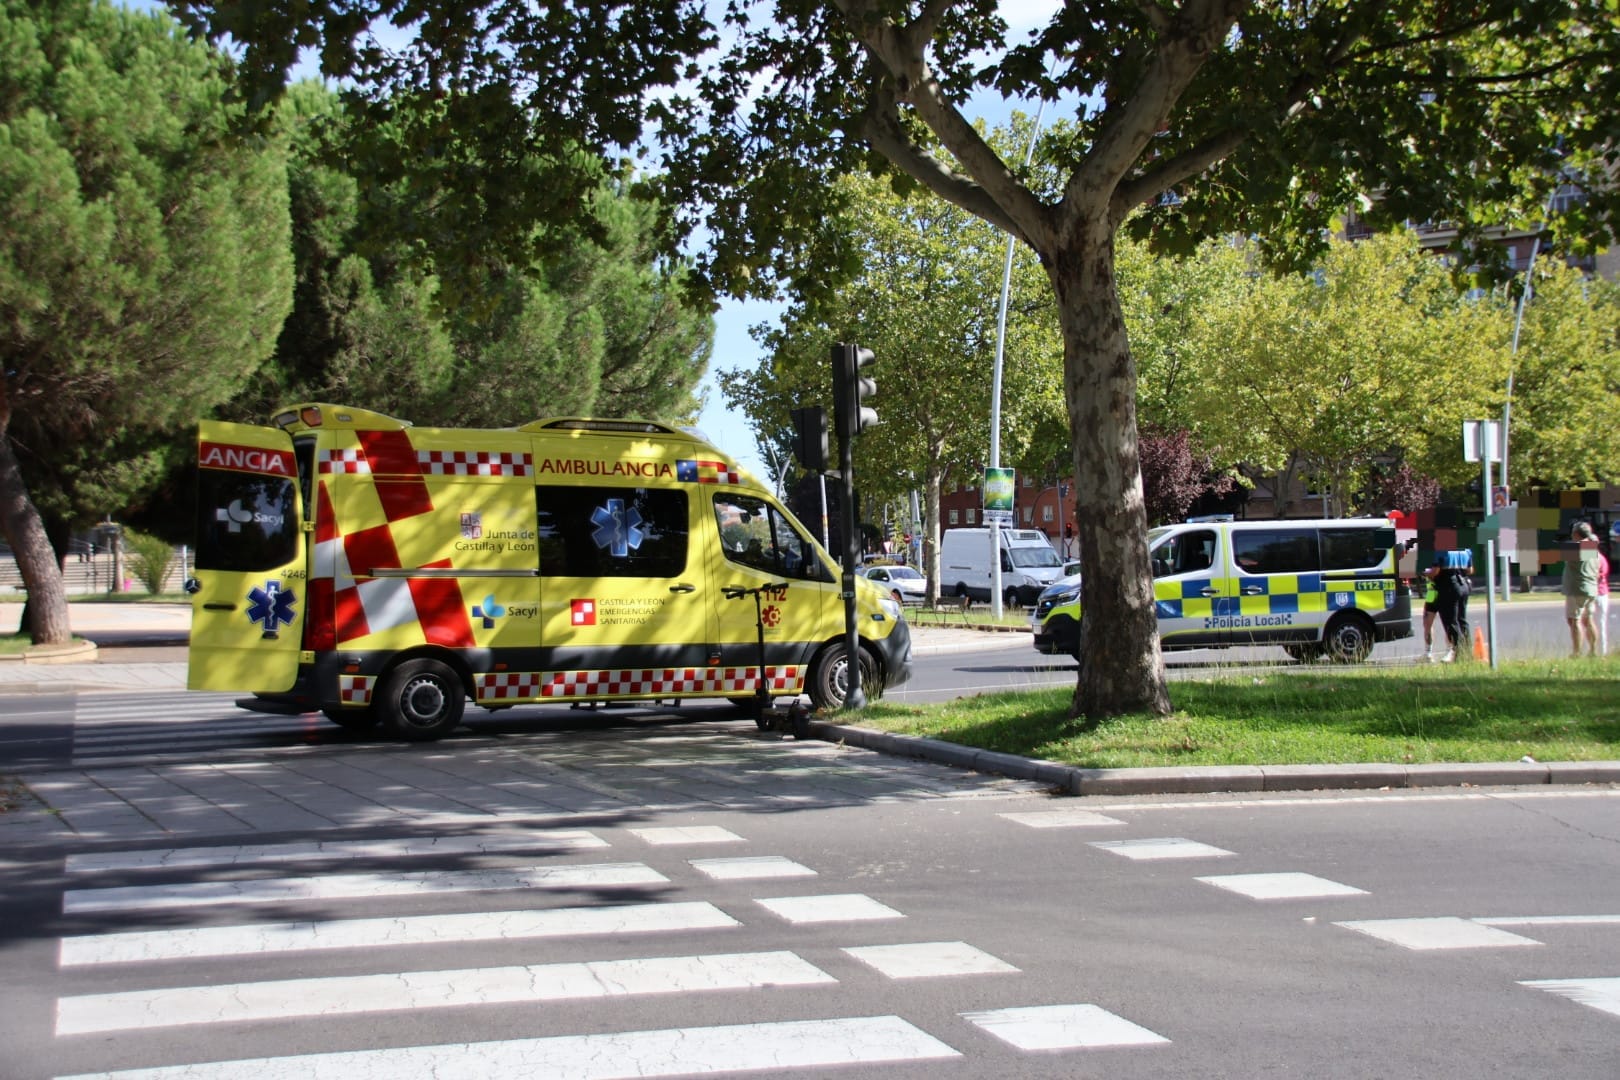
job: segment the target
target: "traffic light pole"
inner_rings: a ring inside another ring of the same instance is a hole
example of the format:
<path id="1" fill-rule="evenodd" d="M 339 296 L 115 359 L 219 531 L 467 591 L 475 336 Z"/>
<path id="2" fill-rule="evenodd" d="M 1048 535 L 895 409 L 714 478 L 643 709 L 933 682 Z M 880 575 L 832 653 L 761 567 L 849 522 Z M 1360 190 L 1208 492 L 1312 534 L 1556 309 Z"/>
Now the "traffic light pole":
<path id="1" fill-rule="evenodd" d="M 845 625 L 846 687 L 843 705 L 844 710 L 864 708 L 866 701 L 861 684 L 860 646 L 857 625 L 856 587 L 855 579 L 859 561 L 858 518 L 854 502 L 853 463 L 853 437 L 857 428 L 859 401 L 857 386 L 856 346 L 836 343 L 832 348 L 832 365 L 834 370 L 835 424 L 841 491 L 843 544 L 841 594 L 844 603 Z"/>

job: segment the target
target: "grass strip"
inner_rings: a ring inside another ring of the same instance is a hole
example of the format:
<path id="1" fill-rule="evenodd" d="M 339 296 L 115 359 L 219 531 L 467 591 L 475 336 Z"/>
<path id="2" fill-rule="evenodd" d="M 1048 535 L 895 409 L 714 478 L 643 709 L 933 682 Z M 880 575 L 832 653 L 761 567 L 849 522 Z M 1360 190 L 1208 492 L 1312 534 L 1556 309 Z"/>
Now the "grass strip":
<path id="1" fill-rule="evenodd" d="M 1115 717 L 1091 729 L 1067 716 L 1073 689 L 1061 688 L 987 694 L 929 706 L 874 701 L 854 721 L 861 726 L 1084 767 L 1463 762 L 1613 760 L 1620 755 L 1620 656 L 1594 660 L 1539 660 L 1505 663 L 1497 671 L 1475 664 L 1370 669 L 1313 669 L 1173 682 L 1169 685 L 1174 714 L 1162 718 L 1140 715 Z"/>

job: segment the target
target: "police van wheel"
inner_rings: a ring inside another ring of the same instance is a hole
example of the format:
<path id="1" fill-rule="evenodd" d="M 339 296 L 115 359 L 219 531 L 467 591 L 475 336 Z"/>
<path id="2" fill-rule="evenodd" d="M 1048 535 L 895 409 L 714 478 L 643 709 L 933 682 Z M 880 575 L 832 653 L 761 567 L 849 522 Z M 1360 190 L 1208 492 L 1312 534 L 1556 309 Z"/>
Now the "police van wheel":
<path id="1" fill-rule="evenodd" d="M 1374 629 L 1369 619 L 1359 615 L 1344 614 L 1337 617 L 1329 625 L 1324 636 L 1323 644 L 1328 657 L 1336 663 L 1358 663 L 1365 660 L 1371 652 L 1374 642 Z"/>
<path id="2" fill-rule="evenodd" d="M 1323 647 L 1315 643 L 1308 644 L 1292 644 L 1283 646 L 1285 653 L 1295 660 L 1302 663 L 1309 663 L 1319 660 L 1323 654 Z"/>
<path id="3" fill-rule="evenodd" d="M 369 730 L 379 725 L 380 719 L 374 706 L 368 706 L 360 709 L 347 709 L 339 707 L 322 708 L 322 712 L 332 723 L 349 730 Z"/>
<path id="4" fill-rule="evenodd" d="M 844 644 L 839 642 L 826 647 L 820 654 L 809 678 L 809 691 L 814 707 L 819 710 L 836 710 L 842 707 L 848 688 L 848 668 Z M 875 662 L 863 649 L 860 654 L 862 691 L 869 700 L 876 696 L 877 671 Z"/>
<path id="5" fill-rule="evenodd" d="M 385 679 L 378 703 L 387 730 L 396 737 L 409 741 L 431 741 L 446 735 L 460 723 L 465 705 L 465 694 L 460 680 L 450 668 L 436 660 L 421 659 L 400 664 Z"/>

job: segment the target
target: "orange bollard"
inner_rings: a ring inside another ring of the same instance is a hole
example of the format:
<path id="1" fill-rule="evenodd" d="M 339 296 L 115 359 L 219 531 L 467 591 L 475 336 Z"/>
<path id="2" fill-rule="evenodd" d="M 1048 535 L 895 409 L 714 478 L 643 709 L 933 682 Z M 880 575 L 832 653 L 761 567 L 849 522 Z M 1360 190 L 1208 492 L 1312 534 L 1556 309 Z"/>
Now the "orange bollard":
<path id="1" fill-rule="evenodd" d="M 1473 654 L 1475 659 L 1481 661 L 1488 661 L 1489 655 L 1482 628 L 1477 626 L 1474 629 Z"/>

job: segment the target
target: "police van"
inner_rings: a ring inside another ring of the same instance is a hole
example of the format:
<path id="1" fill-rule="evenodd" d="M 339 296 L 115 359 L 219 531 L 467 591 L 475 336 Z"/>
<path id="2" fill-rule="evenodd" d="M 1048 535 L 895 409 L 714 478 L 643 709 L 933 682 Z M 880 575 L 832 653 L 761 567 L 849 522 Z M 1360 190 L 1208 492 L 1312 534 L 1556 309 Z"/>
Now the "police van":
<path id="1" fill-rule="evenodd" d="M 204 421 L 198 435 L 198 495 L 188 687 L 253 692 L 245 707 L 284 712 L 320 711 L 340 726 L 383 729 L 406 740 L 438 739 L 459 724 L 468 700 L 491 710 L 520 704 L 725 698 L 747 708 L 759 704 L 758 679 L 766 680 L 766 698 L 796 698 L 806 691 L 817 708 L 841 705 L 848 681 L 839 568 L 796 519 L 727 456 L 697 436 L 652 422 L 561 418 L 497 430 L 421 428 L 363 409 L 313 403 L 284 410 L 268 427 Z M 863 689 L 873 696 L 909 677 L 910 639 L 899 605 L 872 582 L 855 581 Z"/>
<path id="2" fill-rule="evenodd" d="M 1362 519 L 1190 522 L 1150 530 L 1149 547 L 1161 647 L 1167 650 L 1275 644 L 1301 662 L 1327 657 L 1344 663 L 1365 660 L 1375 643 L 1411 637 L 1410 593 L 1397 568 L 1401 553 L 1392 522 L 1381 519 Z M 1041 653 L 1078 655 L 1081 629 L 1081 582 L 1070 580 L 1042 593 L 1033 616 L 1034 646 Z"/>

